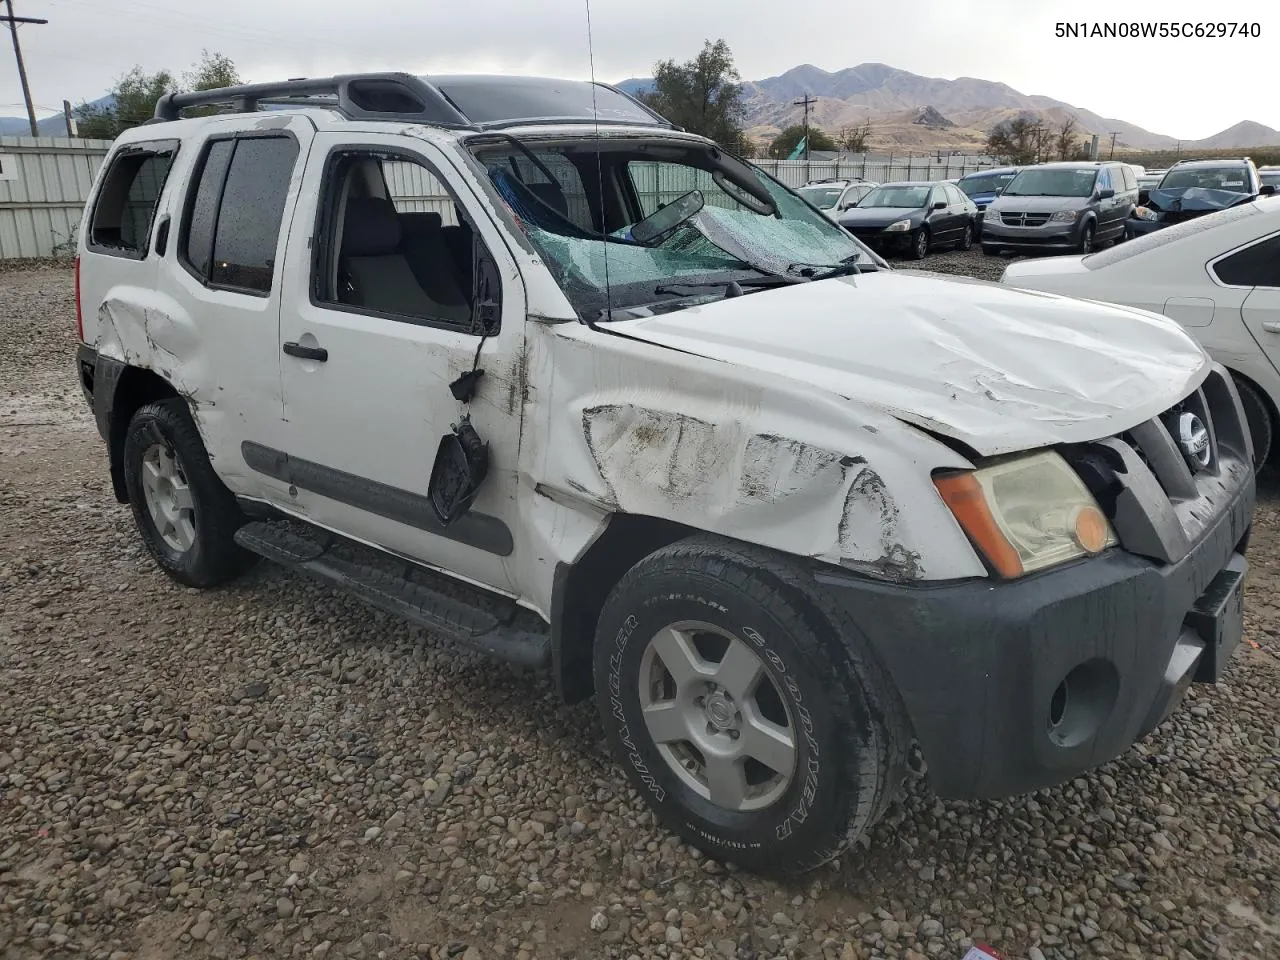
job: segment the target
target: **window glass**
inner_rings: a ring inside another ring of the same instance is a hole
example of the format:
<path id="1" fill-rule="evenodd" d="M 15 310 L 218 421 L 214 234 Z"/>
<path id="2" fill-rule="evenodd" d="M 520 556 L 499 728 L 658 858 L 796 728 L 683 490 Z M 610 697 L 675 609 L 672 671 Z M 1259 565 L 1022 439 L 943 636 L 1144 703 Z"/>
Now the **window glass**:
<path id="1" fill-rule="evenodd" d="M 1280 236 L 1274 236 L 1256 243 L 1217 262 L 1212 269 L 1222 283 L 1238 286 L 1280 287 Z"/>
<path id="2" fill-rule="evenodd" d="M 627 169 L 639 200 L 643 216 L 648 216 L 693 190 L 701 191 L 706 205 L 740 212 L 746 209 L 716 183 L 710 171 L 677 163 L 633 161 L 627 164 Z M 818 204 L 814 196 L 806 195 L 809 200 L 822 209 L 833 205 L 840 192 L 840 187 L 833 187 L 830 205 Z"/>
<path id="3" fill-rule="evenodd" d="M 1196 188 L 1224 190 L 1244 194 L 1252 193 L 1252 189 L 1248 169 L 1237 165 L 1220 167 L 1185 167 L 1169 171 L 1158 186 L 1162 190 Z"/>
<path id="4" fill-rule="evenodd" d="M 874 188 L 858 206 L 868 208 L 921 208 L 925 206 L 930 192 L 928 187 L 920 186 L 891 185 Z"/>
<path id="5" fill-rule="evenodd" d="M 409 322 L 457 327 L 473 333 L 481 332 L 479 320 L 493 333 L 499 320 L 500 280 L 453 191 L 434 170 L 401 154 L 382 154 L 371 151 L 340 151 L 331 158 L 326 169 L 322 205 L 327 255 L 318 265 L 326 274 L 314 280 L 319 300 L 337 307 Z"/>
<path id="6" fill-rule="evenodd" d="M 1008 184 L 1003 196 L 1021 196 L 1088 197 L 1093 193 L 1099 172 L 1097 168 L 1062 168 L 1041 167 L 1024 169 Z"/>
<path id="7" fill-rule="evenodd" d="M 218 203 L 231 155 L 235 144 L 234 140 L 220 140 L 211 144 L 206 153 L 189 212 L 183 256 L 194 271 L 203 279 L 208 278 L 213 246 L 213 233 L 217 217 Z"/>
<path id="8" fill-rule="evenodd" d="M 1129 191 L 1136 189 L 1137 184 L 1135 171 L 1131 168 L 1126 166 L 1123 170 L 1125 185 L 1125 189 Z"/>
<path id="9" fill-rule="evenodd" d="M 298 151 L 297 144 L 291 137 L 237 139 L 222 195 L 213 247 L 213 262 L 209 275 L 210 283 L 263 293 L 271 290 L 277 247 L 288 190 Z"/>
<path id="10" fill-rule="evenodd" d="M 1098 171 L 1097 180 L 1097 189 L 1101 190 L 1106 189 L 1114 189 L 1111 175 L 1111 171 L 1108 168 L 1104 167 Z"/>
<path id="11" fill-rule="evenodd" d="M 127 253 L 142 254 L 146 252 L 158 202 L 174 157 L 174 150 L 159 151 L 127 149 L 118 155 L 104 177 L 103 186 L 97 199 L 91 224 L 90 243 L 95 246 L 115 249 Z"/>

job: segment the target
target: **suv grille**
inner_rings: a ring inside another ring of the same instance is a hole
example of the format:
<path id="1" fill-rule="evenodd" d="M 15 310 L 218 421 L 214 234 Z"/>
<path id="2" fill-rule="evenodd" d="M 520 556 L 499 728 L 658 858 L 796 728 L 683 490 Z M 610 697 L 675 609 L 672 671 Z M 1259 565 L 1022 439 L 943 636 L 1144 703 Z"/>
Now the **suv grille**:
<path id="1" fill-rule="evenodd" d="M 1235 493 L 1253 478 L 1252 449 L 1236 392 L 1227 371 L 1216 363 L 1201 386 L 1164 412 L 1118 435 L 1063 450 L 1112 522 L 1123 547 L 1133 552 L 1167 562 L 1178 561 L 1235 500 Z M 1197 457 L 1196 435 L 1204 439 L 1208 452 Z"/>
<path id="2" fill-rule="evenodd" d="M 1033 227 L 1041 226 L 1048 222 L 1051 213 L 1015 212 L 1001 212 L 1001 219 L 1005 225 Z"/>

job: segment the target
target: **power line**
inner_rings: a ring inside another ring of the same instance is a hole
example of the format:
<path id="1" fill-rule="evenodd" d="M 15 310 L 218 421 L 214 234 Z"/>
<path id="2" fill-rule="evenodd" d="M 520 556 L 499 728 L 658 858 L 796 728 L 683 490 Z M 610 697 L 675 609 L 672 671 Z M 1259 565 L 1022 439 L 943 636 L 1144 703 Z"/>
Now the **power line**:
<path id="1" fill-rule="evenodd" d="M 20 17 L 15 15 L 12 0 L 6 0 L 7 16 L 0 16 L 0 22 L 6 22 L 10 29 L 19 76 L 30 126 L 30 133 L 33 138 L 39 136 L 38 124 L 33 103 L 18 35 L 18 24 L 48 24 L 48 19 Z"/>

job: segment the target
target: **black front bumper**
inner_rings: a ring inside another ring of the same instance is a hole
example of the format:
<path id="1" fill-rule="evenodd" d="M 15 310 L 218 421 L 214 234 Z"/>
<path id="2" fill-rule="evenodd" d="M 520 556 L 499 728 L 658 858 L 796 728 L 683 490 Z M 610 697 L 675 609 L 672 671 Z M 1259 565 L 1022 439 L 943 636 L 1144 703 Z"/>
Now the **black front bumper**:
<path id="1" fill-rule="evenodd" d="M 931 586 L 878 583 L 838 571 L 822 571 L 817 578 L 866 636 L 887 667 L 903 699 L 936 793 L 952 798 L 1003 797 L 1056 784 L 1114 758 L 1151 731 L 1176 707 L 1190 682 L 1215 682 L 1241 636 L 1245 546 L 1255 500 L 1254 478 L 1245 456 L 1250 452 L 1219 409 L 1219 457 L 1214 475 L 1197 482 L 1204 501 L 1192 503 L 1194 542 L 1179 543 L 1171 533 L 1163 544 L 1123 511 L 1132 506 L 1124 498 L 1114 519 L 1122 545 L 1101 555 L 1015 581 L 973 580 Z M 1167 562 L 1127 549 L 1130 539 L 1150 554 L 1171 545 L 1182 554 Z M 1224 381 L 1218 380 L 1203 391 L 1222 399 Z"/>

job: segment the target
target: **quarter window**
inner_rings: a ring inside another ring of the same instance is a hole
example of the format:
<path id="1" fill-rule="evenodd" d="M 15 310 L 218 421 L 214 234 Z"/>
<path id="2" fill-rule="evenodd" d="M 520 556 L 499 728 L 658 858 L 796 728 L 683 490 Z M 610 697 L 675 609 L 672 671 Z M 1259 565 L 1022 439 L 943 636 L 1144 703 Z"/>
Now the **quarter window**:
<path id="1" fill-rule="evenodd" d="M 1221 282 L 1235 286 L 1280 287 L 1280 234 L 1258 242 L 1224 258 L 1213 265 L 1212 270 Z"/>
<path id="2" fill-rule="evenodd" d="M 166 142 L 155 144 L 133 145 L 123 149 L 115 155 L 103 179 L 90 222 L 88 245 L 96 251 L 141 259 L 148 253 L 150 235 L 160 198 L 177 149 L 176 142 Z"/>
<path id="3" fill-rule="evenodd" d="M 290 137 L 271 136 L 216 140 L 208 146 L 189 204 L 185 238 L 182 246 L 183 258 L 190 270 L 208 286 L 265 295 L 272 289 L 276 255 L 288 191 L 298 153 L 296 141 Z"/>

